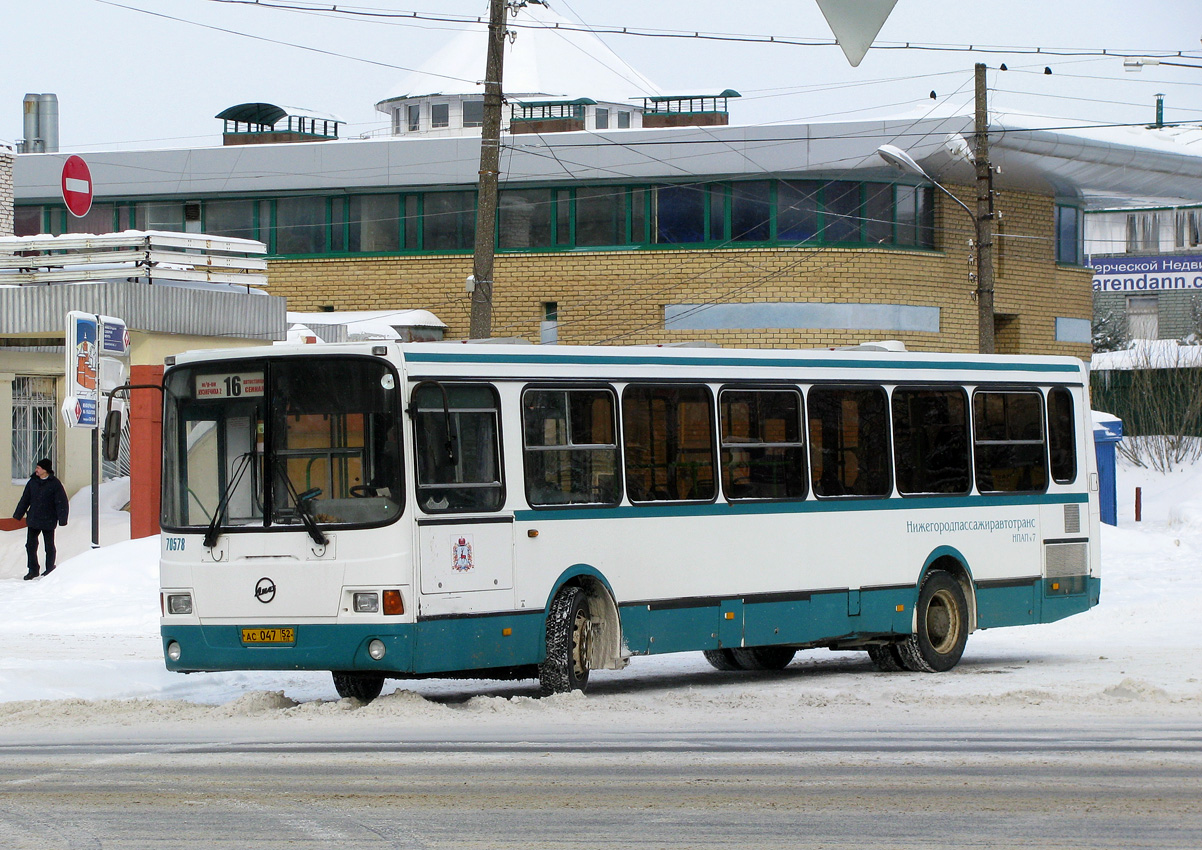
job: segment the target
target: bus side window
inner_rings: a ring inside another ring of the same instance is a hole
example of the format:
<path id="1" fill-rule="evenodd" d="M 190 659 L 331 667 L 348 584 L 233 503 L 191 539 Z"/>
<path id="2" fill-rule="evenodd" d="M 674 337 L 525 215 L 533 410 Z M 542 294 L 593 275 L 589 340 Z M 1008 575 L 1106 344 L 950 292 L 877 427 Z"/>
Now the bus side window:
<path id="1" fill-rule="evenodd" d="M 975 471 L 978 489 L 982 492 L 1041 492 L 1046 489 L 1047 479 L 1046 447 L 1043 424 L 1042 395 L 1036 390 L 1016 390 L 1012 391 L 976 391 L 973 402 Z"/>
<path id="2" fill-rule="evenodd" d="M 527 500 L 532 507 L 541 507 L 572 504 L 613 505 L 620 500 L 616 436 L 615 399 L 610 389 L 527 389 L 523 396 L 523 439 Z"/>
<path id="3" fill-rule="evenodd" d="M 808 395 L 811 480 L 816 496 L 888 496 L 892 491 L 888 441 L 888 404 L 884 389 L 879 387 L 835 387 L 818 385 L 811 388 Z"/>
<path id="4" fill-rule="evenodd" d="M 721 454 L 723 491 L 728 500 L 751 499 L 803 499 L 807 493 L 800 393 L 795 390 L 723 390 L 720 395 L 722 450 Z"/>
<path id="5" fill-rule="evenodd" d="M 490 385 L 428 383 L 418 386 L 413 395 L 418 504 L 426 513 L 449 512 L 494 511 L 500 509 L 505 499 L 501 471 L 499 416 L 499 403 L 494 389 Z"/>
<path id="6" fill-rule="evenodd" d="M 964 391 L 958 388 L 922 388 L 898 387 L 893 391 L 892 402 L 894 438 L 895 469 L 898 491 L 905 495 L 936 494 L 965 494 L 971 489 L 967 400 Z"/>
<path id="7" fill-rule="evenodd" d="M 1052 388 L 1048 394 L 1048 435 L 1050 455 L 1050 464 L 1052 479 L 1058 484 L 1072 484 L 1076 479 L 1077 468 L 1073 403 L 1071 394 L 1066 388 Z"/>
<path id="8" fill-rule="evenodd" d="M 705 385 L 632 385 L 623 390 L 622 413 L 627 490 L 631 502 L 674 501 L 706 501 L 714 499 L 717 491 L 713 419 L 713 397 Z"/>

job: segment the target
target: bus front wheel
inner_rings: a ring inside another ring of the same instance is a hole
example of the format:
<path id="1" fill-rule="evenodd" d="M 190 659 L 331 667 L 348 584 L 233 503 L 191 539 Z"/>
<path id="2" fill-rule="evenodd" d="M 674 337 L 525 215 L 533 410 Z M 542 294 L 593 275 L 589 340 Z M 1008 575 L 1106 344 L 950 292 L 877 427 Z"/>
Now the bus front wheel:
<path id="1" fill-rule="evenodd" d="M 371 702 L 381 694 L 385 676 L 370 673 L 348 672 L 332 672 L 335 689 L 341 698 L 354 698 L 366 704 Z"/>
<path id="2" fill-rule="evenodd" d="M 558 593 L 551 604 L 546 626 L 546 658 L 538 667 L 540 690 L 543 696 L 577 690 L 584 691 L 587 684 L 590 672 L 588 654 L 592 625 L 587 595 L 581 587 L 565 586 Z"/>
<path id="3" fill-rule="evenodd" d="M 968 632 L 968 607 L 963 590 L 954 577 L 943 571 L 932 571 L 925 579 L 920 589 L 916 610 L 917 631 L 898 645 L 898 655 L 906 668 L 916 672 L 942 672 L 952 669 L 959 661 L 965 648 Z"/>

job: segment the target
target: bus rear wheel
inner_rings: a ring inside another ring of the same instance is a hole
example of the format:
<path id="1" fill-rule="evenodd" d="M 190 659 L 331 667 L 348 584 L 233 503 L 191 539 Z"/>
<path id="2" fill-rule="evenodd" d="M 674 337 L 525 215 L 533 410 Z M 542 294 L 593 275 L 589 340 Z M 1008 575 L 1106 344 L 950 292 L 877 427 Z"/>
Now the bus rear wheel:
<path id="1" fill-rule="evenodd" d="M 917 672 L 942 672 L 952 669 L 959 661 L 965 648 L 968 631 L 968 608 L 964 593 L 956 579 L 945 571 L 933 571 L 925 579 L 920 589 L 916 610 L 917 629 L 915 633 L 898 645 L 899 658 L 907 669 Z"/>
<path id="2" fill-rule="evenodd" d="M 587 595 L 581 587 L 568 586 L 561 589 L 552 602 L 546 625 L 546 658 L 538 667 L 540 690 L 543 696 L 576 690 L 585 691 L 590 673 L 588 654 L 592 625 Z"/>
<path id="3" fill-rule="evenodd" d="M 355 672 L 332 672 L 335 689 L 341 698 L 354 698 L 364 703 L 369 703 L 379 696 L 382 690 L 385 677 L 378 674 Z"/>

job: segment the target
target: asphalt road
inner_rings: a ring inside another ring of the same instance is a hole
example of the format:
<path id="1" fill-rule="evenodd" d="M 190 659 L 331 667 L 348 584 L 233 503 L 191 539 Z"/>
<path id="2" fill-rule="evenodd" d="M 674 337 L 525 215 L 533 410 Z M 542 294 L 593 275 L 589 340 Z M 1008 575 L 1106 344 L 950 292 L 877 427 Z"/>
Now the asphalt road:
<path id="1" fill-rule="evenodd" d="M 531 848 L 775 848 L 1197 848 L 1202 845 L 1202 722 L 1119 728 L 921 728 L 882 730 L 839 728 L 785 732 L 701 730 L 686 732 L 560 729 L 497 731 L 448 738 L 431 732 L 330 735 L 328 728 L 272 742 L 254 734 L 227 740 L 209 730 L 164 739 L 163 732 L 60 730 L 26 739 L 10 728 L 0 738 L 0 846 L 9 850 L 73 850 L 77 848 Z"/>

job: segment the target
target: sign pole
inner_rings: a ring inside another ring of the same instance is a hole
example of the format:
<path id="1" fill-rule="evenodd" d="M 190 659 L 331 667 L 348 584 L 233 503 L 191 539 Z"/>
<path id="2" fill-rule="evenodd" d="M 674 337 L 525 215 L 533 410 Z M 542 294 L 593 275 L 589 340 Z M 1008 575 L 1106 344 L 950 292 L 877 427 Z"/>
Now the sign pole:
<path id="1" fill-rule="evenodd" d="M 97 427 L 91 430 L 92 485 L 91 500 L 91 545 L 92 549 L 99 548 L 99 509 L 100 501 L 99 496 L 101 473 L 101 465 L 99 443 L 101 429 Z"/>

